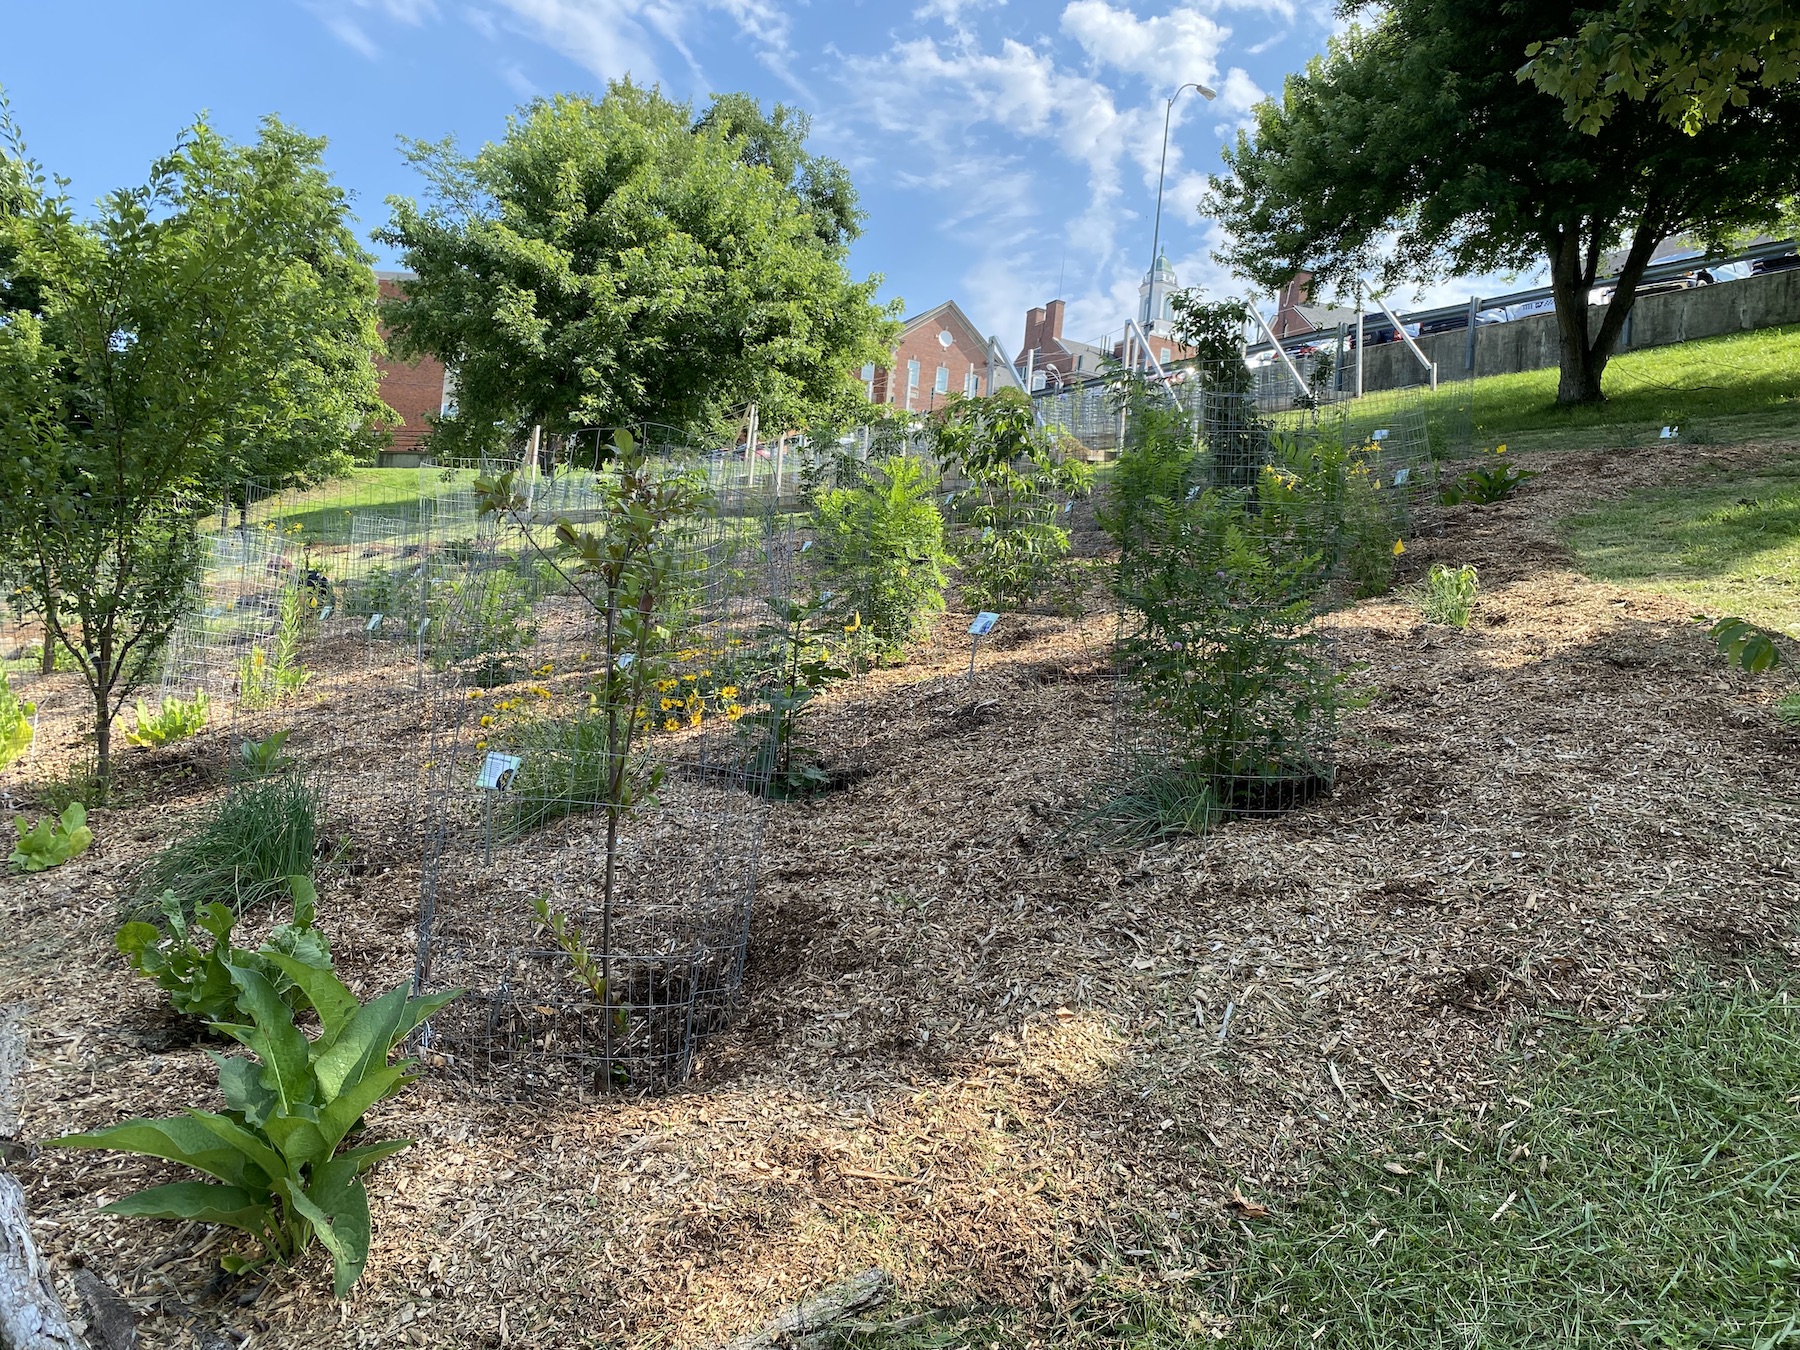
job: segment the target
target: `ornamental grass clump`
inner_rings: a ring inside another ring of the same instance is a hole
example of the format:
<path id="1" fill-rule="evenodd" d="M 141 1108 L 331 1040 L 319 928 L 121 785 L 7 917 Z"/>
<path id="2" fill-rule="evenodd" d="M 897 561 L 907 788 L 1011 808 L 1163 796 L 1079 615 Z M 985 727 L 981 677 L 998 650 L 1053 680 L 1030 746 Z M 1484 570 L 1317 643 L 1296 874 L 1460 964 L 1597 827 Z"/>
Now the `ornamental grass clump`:
<path id="1" fill-rule="evenodd" d="M 1464 629 L 1468 628 L 1479 589 L 1478 571 L 1472 564 L 1452 568 L 1437 563 L 1430 570 L 1417 598 L 1422 617 L 1428 622 Z"/>
<path id="2" fill-rule="evenodd" d="M 184 913 L 191 915 L 214 903 L 239 913 L 281 897 L 291 889 L 291 877 L 313 877 L 322 803 L 320 791 L 298 773 L 282 773 L 237 784 L 197 825 L 171 842 L 152 858 L 138 880 L 136 908 L 150 913 L 160 910 L 164 892 L 172 892 Z"/>

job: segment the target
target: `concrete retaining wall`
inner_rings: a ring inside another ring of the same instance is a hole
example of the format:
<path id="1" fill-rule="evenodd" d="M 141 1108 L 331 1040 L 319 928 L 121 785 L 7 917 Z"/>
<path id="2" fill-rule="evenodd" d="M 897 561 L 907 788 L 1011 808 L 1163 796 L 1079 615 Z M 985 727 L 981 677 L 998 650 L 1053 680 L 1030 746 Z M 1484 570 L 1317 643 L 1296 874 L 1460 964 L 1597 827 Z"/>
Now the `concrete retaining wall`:
<path id="1" fill-rule="evenodd" d="M 1638 299 L 1616 353 L 1800 322 L 1800 268 Z M 1440 382 L 1559 366 L 1558 335 L 1555 314 L 1547 313 L 1506 323 L 1477 326 L 1474 367 L 1469 369 L 1467 329 L 1416 339 L 1427 357 L 1439 363 Z M 1364 387 L 1368 392 L 1420 384 L 1425 370 L 1402 342 L 1369 347 L 1365 359 Z M 1342 375 L 1346 391 L 1354 387 L 1354 352 L 1350 352 Z M 1590 326 L 1597 331 L 1605 310 L 1590 308 Z"/>

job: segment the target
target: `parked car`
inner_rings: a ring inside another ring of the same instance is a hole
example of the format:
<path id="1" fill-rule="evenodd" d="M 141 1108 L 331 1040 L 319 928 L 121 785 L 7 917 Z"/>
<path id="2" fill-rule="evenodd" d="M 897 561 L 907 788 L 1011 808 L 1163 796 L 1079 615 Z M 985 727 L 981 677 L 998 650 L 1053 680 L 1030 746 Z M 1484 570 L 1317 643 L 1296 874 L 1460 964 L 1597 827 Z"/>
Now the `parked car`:
<path id="1" fill-rule="evenodd" d="M 1800 268 L 1800 254 L 1787 254 L 1754 260 L 1750 265 L 1752 275 L 1761 275 Z"/>

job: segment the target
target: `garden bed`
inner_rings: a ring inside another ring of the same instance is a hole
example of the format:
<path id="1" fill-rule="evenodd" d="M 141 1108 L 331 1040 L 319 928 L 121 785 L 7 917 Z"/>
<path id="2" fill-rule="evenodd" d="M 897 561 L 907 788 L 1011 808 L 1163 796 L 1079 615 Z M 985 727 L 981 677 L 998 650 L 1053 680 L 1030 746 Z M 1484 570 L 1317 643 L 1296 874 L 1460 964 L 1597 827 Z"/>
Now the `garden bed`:
<path id="1" fill-rule="evenodd" d="M 862 775 L 843 792 L 769 808 L 741 1017 L 707 1044 L 690 1083 L 668 1096 L 600 1099 L 567 1093 L 504 1104 L 438 1073 L 380 1111 L 375 1130 L 421 1141 L 371 1175 L 376 1238 L 367 1274 L 342 1306 L 330 1300 L 320 1256 L 267 1282 L 220 1280 L 213 1231 L 96 1215 L 95 1204 L 177 1171 L 139 1158 L 42 1151 L 18 1162 L 45 1250 L 101 1272 L 141 1312 L 144 1345 L 197 1344 L 201 1328 L 233 1328 L 257 1345 L 705 1345 L 759 1326 L 776 1310 L 872 1264 L 891 1270 L 912 1305 L 989 1301 L 1052 1310 L 1080 1294 L 1103 1265 L 1150 1288 L 1199 1280 L 1175 1232 L 1234 1220 L 1234 1196 L 1276 1205 L 1322 1146 L 1399 1113 L 1472 1110 L 1489 1097 L 1501 1048 L 1532 1045 L 1539 1018 L 1610 1022 L 1638 1015 L 1686 962 L 1795 958 L 1797 738 L 1768 715 L 1771 685 L 1726 670 L 1681 601 L 1574 573 L 1555 522 L 1631 488 L 1769 452 L 1682 447 L 1652 453 L 1543 456 L 1544 476 L 1498 507 L 1450 509 L 1439 537 L 1407 541 L 1407 567 L 1474 562 L 1483 590 L 1469 631 L 1425 627 L 1403 597 L 1361 603 L 1324 621 L 1374 701 L 1344 718 L 1334 791 L 1287 816 L 1226 823 L 1205 840 L 1099 855 L 1065 828 L 1108 761 L 1112 621 L 1007 616 L 968 674 L 967 615 L 947 615 L 925 652 L 826 696 L 816 726 L 825 759 Z M 25 1140 L 214 1100 L 204 1048 L 170 1041 L 153 987 L 129 974 L 110 939 L 132 872 L 211 787 L 190 791 L 148 790 L 92 817 L 97 847 L 61 870 L 0 882 L 0 1001 L 31 1004 Z M 412 975 L 418 885 L 416 755 L 334 769 L 335 817 L 368 856 L 322 874 L 321 923 L 361 995 Z M 396 675 L 346 654 L 329 703 L 302 703 L 293 744 L 402 745 L 418 730 Z M 83 699 L 58 675 L 42 700 L 48 754 L 67 754 Z"/>

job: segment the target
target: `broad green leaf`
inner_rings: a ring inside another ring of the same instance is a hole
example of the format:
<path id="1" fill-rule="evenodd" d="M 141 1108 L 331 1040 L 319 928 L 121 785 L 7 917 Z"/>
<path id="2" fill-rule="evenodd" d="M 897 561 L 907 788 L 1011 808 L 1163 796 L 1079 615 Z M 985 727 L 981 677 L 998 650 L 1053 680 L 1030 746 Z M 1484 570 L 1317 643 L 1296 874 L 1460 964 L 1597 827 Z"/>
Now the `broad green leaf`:
<path id="1" fill-rule="evenodd" d="M 408 999 L 401 1017 L 398 1031 L 394 1039 L 395 1044 L 402 1040 L 438 1010 L 468 992 L 463 988 L 457 988 L 450 991 Z"/>
<path id="2" fill-rule="evenodd" d="M 231 976 L 239 991 L 239 1006 L 251 1019 L 255 1027 L 241 1040 L 257 1054 L 262 1066 L 261 1082 L 275 1093 L 281 1110 L 288 1111 L 313 1100 L 313 1084 L 309 1069 L 309 1042 L 294 1024 L 292 1011 L 281 998 L 270 981 L 260 973 L 243 966 L 231 966 Z"/>
<path id="3" fill-rule="evenodd" d="M 312 1223 L 316 1235 L 334 1259 L 334 1298 L 343 1299 L 361 1274 L 367 1259 L 371 1236 L 371 1224 L 366 1190 L 360 1180 L 352 1179 L 346 1186 L 332 1188 L 328 1194 L 321 1194 L 322 1188 L 315 1187 L 313 1195 L 298 1191 L 290 1197 L 295 1210 Z"/>
<path id="4" fill-rule="evenodd" d="M 134 965 L 139 964 L 146 949 L 154 946 L 162 938 L 162 933 L 154 925 L 140 921 L 125 923 L 115 935 L 115 945 L 120 952 L 134 958 Z"/>
<path id="5" fill-rule="evenodd" d="M 390 1066 L 369 1072 L 320 1109 L 318 1123 L 327 1145 L 334 1149 L 356 1124 L 370 1107 L 414 1081 L 401 1066 Z"/>
<path id="6" fill-rule="evenodd" d="M 226 1144 L 239 1150 L 270 1178 L 278 1177 L 288 1170 L 279 1154 L 249 1129 L 227 1116 L 189 1108 L 187 1114 Z"/>
<path id="7" fill-rule="evenodd" d="M 331 1149 L 318 1123 L 310 1114 L 287 1114 L 277 1111 L 271 1113 L 262 1128 L 288 1163 L 290 1172 L 297 1176 L 302 1168 L 318 1165 L 329 1157 Z"/>
<path id="8" fill-rule="evenodd" d="M 323 1178 L 328 1170 L 348 1169 L 348 1175 L 354 1176 L 362 1174 L 386 1158 L 413 1146 L 417 1141 L 410 1139 L 397 1139 L 378 1142 L 343 1151 L 335 1156 L 331 1161 L 315 1171 L 315 1178 Z"/>
<path id="9" fill-rule="evenodd" d="M 242 1114 L 250 1126 L 260 1127 L 276 1100 L 274 1094 L 260 1082 L 260 1070 L 255 1062 L 242 1056 L 227 1057 L 212 1051 L 207 1051 L 218 1067 L 221 1091 L 231 1109 Z"/>
<path id="10" fill-rule="evenodd" d="M 186 1116 L 157 1120 L 135 1120 L 88 1132 L 47 1141 L 48 1146 L 119 1150 L 172 1160 L 236 1186 L 254 1188 L 266 1186 L 271 1178 L 240 1150 L 228 1144 L 198 1122 Z"/>
<path id="11" fill-rule="evenodd" d="M 334 1042 L 344 1026 L 356 1012 L 358 1005 L 354 996 L 337 977 L 331 967 L 314 965 L 286 953 L 266 950 L 263 955 L 304 993 L 320 1017 L 323 1033 L 308 1054 L 315 1057 Z"/>
<path id="12" fill-rule="evenodd" d="M 400 1022 L 406 1011 L 407 984 L 401 984 L 386 994 L 359 1009 L 341 1031 L 329 1049 L 320 1054 L 312 1069 L 323 1100 L 328 1102 L 353 1085 L 372 1068 L 385 1067 L 390 1049 L 399 1036 Z"/>
<path id="13" fill-rule="evenodd" d="M 265 1239 L 274 1214 L 266 1196 L 241 1187 L 208 1182 L 188 1181 L 153 1187 L 104 1206 L 101 1212 L 130 1216 L 221 1224 Z"/>

